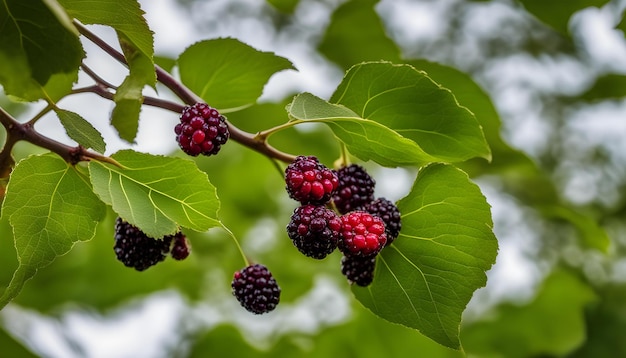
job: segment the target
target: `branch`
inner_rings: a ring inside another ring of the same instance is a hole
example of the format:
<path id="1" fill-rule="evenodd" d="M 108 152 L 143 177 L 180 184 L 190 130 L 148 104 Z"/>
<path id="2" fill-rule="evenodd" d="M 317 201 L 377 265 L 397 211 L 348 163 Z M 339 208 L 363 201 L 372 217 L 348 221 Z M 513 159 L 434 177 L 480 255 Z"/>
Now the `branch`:
<path id="1" fill-rule="evenodd" d="M 11 157 L 11 150 L 15 143 L 21 140 L 25 141 L 51 151 L 59 155 L 67 162 L 74 165 L 81 161 L 88 161 L 92 159 L 113 164 L 121 167 L 122 166 L 113 159 L 88 150 L 81 146 L 73 147 L 42 135 L 34 129 L 33 121 L 32 120 L 24 124 L 20 123 L 2 108 L 0 106 L 0 122 L 5 128 L 7 132 L 7 139 L 4 147 L 0 153 L 0 169 L 2 173 L 10 170 L 14 163 Z M 10 165 L 9 169 L 4 165 Z"/>
<path id="2" fill-rule="evenodd" d="M 228 121 L 225 121 L 229 128 L 230 135 L 230 139 L 269 157 L 290 163 L 295 159 L 295 156 L 278 150 L 267 143 L 266 139 L 244 131 L 238 128 Z M 187 105 L 192 105 L 199 102 L 205 101 L 176 79 L 170 74 L 159 66 L 155 64 L 155 69 L 157 76 L 157 80 L 167 87 Z M 74 24 L 80 33 L 99 47 L 108 54 L 121 63 L 128 66 L 126 61 L 124 55 L 112 47 L 92 32 L 79 22 L 74 19 Z"/>

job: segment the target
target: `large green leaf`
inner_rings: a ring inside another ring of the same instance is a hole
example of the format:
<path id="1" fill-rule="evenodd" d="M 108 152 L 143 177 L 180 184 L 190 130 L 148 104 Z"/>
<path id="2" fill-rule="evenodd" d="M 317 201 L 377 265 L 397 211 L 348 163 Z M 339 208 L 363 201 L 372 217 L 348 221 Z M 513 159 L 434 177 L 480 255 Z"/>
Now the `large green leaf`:
<path id="1" fill-rule="evenodd" d="M 66 130 L 68 136 L 74 140 L 79 144 L 86 148 L 91 148 L 101 153 L 104 153 L 106 146 L 101 134 L 87 121 L 78 114 L 70 111 L 60 109 L 56 109 L 55 111 L 60 121 Z"/>
<path id="2" fill-rule="evenodd" d="M 116 30 L 118 38 L 129 68 L 129 73 L 115 93 L 114 100 L 116 105 L 111 116 L 111 123 L 117 130 L 121 138 L 129 142 L 133 142 L 137 134 L 140 109 L 143 102 L 142 90 L 147 85 L 154 86 L 156 82 L 156 75 L 153 58 L 154 53 L 153 44 L 153 35 L 144 17 L 144 13 L 136 0 L 99 0 L 93 1 L 71 0 L 58 0 L 66 9 L 69 15 L 86 24 L 98 24 L 110 26 Z"/>
<path id="3" fill-rule="evenodd" d="M 400 51 L 398 47 L 386 34 L 380 18 L 374 8 L 378 0 L 353 0 L 344 3 L 336 9 L 332 16 L 331 21 L 318 48 L 327 58 L 346 69 L 360 62 L 385 60 L 395 62 L 399 61 Z"/>
<path id="4" fill-rule="evenodd" d="M 424 73 L 409 65 L 397 65 L 386 62 L 373 62 L 356 65 L 349 70 L 331 98 L 330 102 L 344 105 L 362 117 L 378 122 L 418 144 L 425 152 L 446 162 L 457 162 L 476 157 L 491 159 L 490 150 L 480 126 L 473 114 L 465 108 L 460 106 L 451 92 L 433 81 Z"/>
<path id="5" fill-rule="evenodd" d="M 77 80 L 79 66 L 84 54 L 77 33 L 70 30 L 62 20 L 42 1 L 3 0 L 0 7 L 0 82 L 6 93 L 30 101 L 46 98 L 57 100 L 70 91 L 73 83 Z"/>
<path id="6" fill-rule="evenodd" d="M 610 1 L 608 0 L 578 0 L 556 1 L 528 0 L 518 0 L 523 4 L 527 11 L 531 13 L 541 21 L 547 24 L 556 30 L 564 34 L 568 34 L 568 26 L 569 20 L 573 14 L 585 8 L 594 6 L 601 7 Z"/>
<path id="7" fill-rule="evenodd" d="M 384 249 L 378 258 L 373 283 L 367 287 L 354 287 L 353 291 L 358 300 L 373 312 L 381 317 L 416 329 L 442 345 L 456 349 L 460 349 L 459 330 L 462 314 L 474 291 L 486 284 L 486 272 L 496 260 L 497 242 L 492 232 L 490 208 L 479 188 L 469 180 L 465 173 L 454 167 L 442 164 L 433 164 L 421 170 L 409 194 L 397 203 L 402 216 L 402 231 L 392 245 Z"/>
<path id="8" fill-rule="evenodd" d="M 55 258 L 68 252 L 76 242 L 89 240 L 94 236 L 97 223 L 104 216 L 105 208 L 101 201 L 95 196 L 86 176 L 54 154 L 46 154 L 39 156 L 32 156 L 19 162 L 12 173 L 3 205 L 2 216 L 8 216 L 12 227 L 19 261 L 19 265 L 8 287 L 0 299 L 0 307 L 4 306 L 19 293 L 25 282 L 33 276 L 40 269 L 51 263 Z"/>
<path id="9" fill-rule="evenodd" d="M 94 0 L 90 1 L 78 0 L 58 0 L 70 16 L 79 20 L 84 24 L 96 24 L 109 26 L 126 36 L 131 43 L 148 58 L 152 59 L 154 53 L 153 46 L 153 35 L 146 21 L 143 17 L 144 13 L 141 9 L 137 0 Z"/>
<path id="10" fill-rule="evenodd" d="M 513 304 L 503 304 L 490 314 L 489 319 L 480 321 L 464 327 L 462 336 L 465 349 L 469 352 L 480 356 L 518 358 L 544 356 L 565 357 L 586 340 L 586 332 L 584 314 L 587 305 L 597 300 L 592 288 L 571 273 L 556 271 L 546 279 L 534 300 L 525 305 Z M 599 357 L 602 355 L 591 355 L 587 357 Z"/>
<path id="11" fill-rule="evenodd" d="M 205 231 L 220 224 L 217 218 L 219 203 L 215 187 L 210 183 L 206 175 L 197 168 L 194 162 L 186 159 L 152 155 L 128 150 L 123 150 L 111 156 L 124 167 L 123 168 L 110 164 L 94 161 L 90 162 L 89 168 L 94 191 L 97 195 L 125 220 L 138 227 L 148 235 L 157 238 L 173 234 L 183 227 L 199 231 Z"/>
<path id="12" fill-rule="evenodd" d="M 212 106 L 217 108 L 224 112 L 253 104 L 260 97 L 265 84 L 274 73 L 288 69 L 295 69 L 290 61 L 269 52 L 261 52 L 235 39 L 229 38 L 222 38 L 199 42 L 192 45 L 181 54 L 178 60 L 181 79 L 183 83 Z"/>
<path id="13" fill-rule="evenodd" d="M 304 93 L 295 97 L 292 103 L 287 106 L 288 115 L 294 120 L 305 122 L 321 122 L 327 124 L 338 138 L 345 144 L 350 152 L 365 161 L 371 159 L 384 166 L 422 165 L 439 159 L 426 154 L 415 142 L 401 136 L 396 132 L 374 121 L 361 117 L 349 109 L 343 106 L 329 103 L 309 93 Z"/>

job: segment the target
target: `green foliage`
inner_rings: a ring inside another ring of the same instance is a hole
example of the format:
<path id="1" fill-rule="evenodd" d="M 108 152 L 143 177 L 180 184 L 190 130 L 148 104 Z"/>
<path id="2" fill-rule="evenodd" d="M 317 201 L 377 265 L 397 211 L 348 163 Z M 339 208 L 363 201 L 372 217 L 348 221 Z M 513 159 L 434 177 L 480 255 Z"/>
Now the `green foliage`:
<path id="1" fill-rule="evenodd" d="M 599 7 L 609 2 L 609 0 L 579 0 L 557 1 L 525 0 L 518 0 L 523 4 L 527 11 L 536 16 L 539 20 L 555 29 L 563 34 L 568 34 L 568 26 L 571 16 L 575 13 L 585 8 L 594 6 Z"/>
<path id="2" fill-rule="evenodd" d="M 186 49 L 179 57 L 178 64 L 182 82 L 203 99 L 224 113 L 253 104 L 260 97 L 265 84 L 273 74 L 279 71 L 294 68 L 290 61 L 272 53 L 259 51 L 235 39 L 226 38 L 203 41 L 195 44 Z"/>
<path id="3" fill-rule="evenodd" d="M 586 333 L 584 318 L 584 307 L 598 299 L 590 287 L 568 272 L 556 272 L 546 279 L 543 287 L 529 304 L 523 306 L 508 304 L 499 307 L 492 320 L 474 324 L 464 331 L 463 335 L 467 343 L 465 348 L 469 351 L 488 356 L 499 354 L 508 357 L 528 357 L 542 355 L 563 356 L 578 347 L 584 342 Z"/>
<path id="4" fill-rule="evenodd" d="M 124 150 L 110 156 L 123 167 L 97 162 L 90 163 L 89 172 L 94 191 L 102 201 L 111 206 L 126 221 L 138 227 L 149 236 L 157 238 L 176 233 L 182 227 L 204 232 L 212 227 L 219 226 L 217 215 L 219 204 L 215 187 L 211 185 L 206 175 L 197 169 L 193 162 L 183 159 L 149 155 L 129 150 Z"/>
<path id="5" fill-rule="evenodd" d="M 70 91 L 73 83 L 77 78 L 79 64 L 84 54 L 75 29 L 69 28 L 65 18 L 59 19 L 58 14 L 52 11 L 40 0 L 26 2 L 19 0 L 5 0 L 0 8 L 0 77 L 0 81 L 6 94 L 18 97 L 25 100 L 32 101 L 44 98 L 59 99 Z"/>
<path id="6" fill-rule="evenodd" d="M 620 252 L 603 227 L 601 208 L 577 208 L 562 199 L 553 179 L 523 152 L 511 147 L 502 137 L 500 116 L 486 91 L 473 80 L 473 75 L 427 59 L 402 58 L 402 51 L 383 25 L 375 0 L 349 0 L 334 11 L 318 45 L 318 52 L 347 72 L 329 99 L 307 93 L 293 94 L 276 103 L 257 103 L 267 82 L 277 72 L 296 68 L 289 59 L 256 49 L 234 38 L 207 39 L 191 45 L 175 59 L 154 56 L 153 33 L 137 0 L 44 0 L 30 1 L 4 0 L 0 6 L 0 81 L 5 96 L 31 101 L 43 99 L 48 106 L 31 118 L 0 101 L 3 149 L 0 154 L 2 213 L 0 223 L 0 287 L 4 287 L 0 308 L 11 302 L 50 314 L 72 302 L 104 312 L 133 298 L 168 289 L 180 291 L 190 306 L 212 304 L 228 291 L 233 272 L 248 262 L 267 263 L 283 290 L 276 320 L 282 319 L 322 275 L 341 283 L 350 303 L 345 320 L 306 331 L 282 327 L 259 349 L 238 328 L 238 317 L 226 317 L 210 330 L 197 329 L 176 339 L 189 340 L 190 356 L 386 356 L 471 357 L 600 356 L 625 352 L 617 334 L 624 329 L 623 286 L 607 287 L 583 280 L 587 270 L 553 271 L 530 302 L 498 304 L 486 315 L 463 321 L 470 298 L 484 285 L 498 252 L 489 203 L 471 177 L 497 181 L 498 189 L 544 217 L 578 230 L 577 250 L 601 253 Z M 297 204 L 287 198 L 282 169 L 296 155 L 314 155 L 329 166 L 356 162 L 379 174 L 382 166 L 417 174 L 409 193 L 396 203 L 402 214 L 402 230 L 398 238 L 378 256 L 374 282 L 368 287 L 349 286 L 339 272 L 340 252 L 318 261 L 300 255 L 283 230 Z M 135 142 L 142 105 L 148 103 L 172 112 L 164 116 L 175 122 L 181 108 L 199 98 L 228 115 L 231 140 L 216 156 L 188 158 L 179 151 L 166 156 L 123 149 L 109 156 L 102 135 L 77 112 L 59 108 L 55 102 L 72 95 L 84 55 L 79 35 L 101 47 L 104 52 L 129 67 L 123 83 L 113 86 L 88 73 L 95 85 L 76 90 L 100 95 L 115 102 L 110 124 L 127 143 Z M 112 247 L 114 221 L 119 215 L 155 239 L 182 230 L 192 242 L 192 255 L 181 263 L 170 258 L 144 273 L 127 269 L 116 260 Z M 552 3 L 520 0 L 530 14 L 565 35 L 571 15 L 586 7 L 605 5 L 607 0 Z M 586 93 L 565 100 L 578 103 L 623 97 L 623 78 L 613 73 L 600 78 Z M 53 110 L 76 147 L 57 142 L 32 125 Z M 277 27 L 297 17 L 298 0 L 268 0 Z M 82 25 L 104 25 L 115 31 L 122 52 L 118 52 Z M 178 98 L 172 99 L 144 97 L 143 88 L 157 85 L 155 62 L 166 70 L 157 80 Z M 0 328 L 0 346 L 10 355 L 31 355 L 6 331 Z M 23 152 L 53 151 L 20 159 Z M 557 247 L 561 243 L 551 237 L 543 244 Z M 38 148 L 14 145 L 23 140 Z"/>
<path id="7" fill-rule="evenodd" d="M 106 146 L 101 134 L 88 122 L 77 113 L 60 109 L 55 110 L 55 111 L 61 123 L 66 130 L 68 136 L 86 148 L 91 148 L 100 153 L 104 153 Z"/>
<path id="8" fill-rule="evenodd" d="M 491 230 L 492 226 L 490 208 L 477 186 L 469 181 L 466 174 L 451 166 L 435 164 L 421 170 L 409 194 L 396 204 L 402 215 L 402 231 L 394 243 L 383 251 L 377 262 L 374 283 L 366 288 L 353 287 L 353 292 L 362 303 L 379 316 L 417 329 L 440 344 L 456 349 L 460 348 L 459 329 L 462 314 L 474 291 L 487 283 L 485 273 L 495 261 L 498 244 Z"/>
<path id="9" fill-rule="evenodd" d="M 394 65 L 390 63 L 364 63 L 353 67 L 349 70 L 331 98 L 331 102 L 341 104 L 357 113 L 362 117 L 370 119 L 384 125 L 420 145 L 426 153 L 443 162 L 459 162 L 475 157 L 491 158 L 490 150 L 485 140 L 481 129 L 472 113 L 460 106 L 450 91 L 433 82 L 424 74 L 407 65 Z"/>
<path id="10" fill-rule="evenodd" d="M 25 282 L 33 276 L 40 269 L 48 265 L 58 256 L 66 254 L 76 242 L 89 240 L 94 236 L 97 223 L 104 216 L 104 207 L 92 191 L 87 176 L 77 168 L 71 166 L 54 154 L 46 154 L 41 156 L 33 156 L 19 162 L 11 176 L 2 208 L 2 215 L 9 218 L 13 230 L 19 265 L 10 284 L 0 299 L 0 307 L 4 306 L 18 294 Z"/>
<path id="11" fill-rule="evenodd" d="M 352 0 L 344 3 L 333 13 L 331 21 L 318 48 L 320 52 L 346 70 L 359 62 L 384 60 L 395 62 L 400 60 L 400 52 L 397 46 L 385 33 L 382 28 L 382 23 L 374 8 L 378 0 Z"/>

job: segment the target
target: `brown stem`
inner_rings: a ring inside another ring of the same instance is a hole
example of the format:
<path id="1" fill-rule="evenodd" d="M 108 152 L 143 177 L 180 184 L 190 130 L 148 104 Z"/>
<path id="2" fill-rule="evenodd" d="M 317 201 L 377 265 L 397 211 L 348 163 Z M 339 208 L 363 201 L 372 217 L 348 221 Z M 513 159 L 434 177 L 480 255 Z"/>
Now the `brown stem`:
<path id="1" fill-rule="evenodd" d="M 290 163 L 295 159 L 295 156 L 278 150 L 267 143 L 265 139 L 244 131 L 238 128 L 231 123 L 227 121 L 231 139 L 247 147 L 265 155 L 285 162 Z M 205 101 L 167 72 L 157 65 L 155 65 L 155 69 L 157 76 L 157 80 L 163 84 L 188 105 L 192 105 L 199 102 Z M 122 53 L 116 50 L 90 31 L 78 21 L 74 20 L 74 24 L 80 33 L 91 41 L 122 64 L 127 65 L 126 61 Z"/>
<path id="2" fill-rule="evenodd" d="M 21 140 L 25 141 L 51 151 L 59 155 L 67 162 L 74 165 L 81 161 L 88 161 L 93 159 L 121 166 L 121 165 L 111 158 L 87 150 L 81 146 L 73 147 L 42 135 L 34 129 L 32 121 L 23 124 L 14 119 L 10 114 L 0 107 L 0 122 L 5 128 L 7 132 L 7 139 L 4 147 L 0 153 L 0 165 L 10 164 L 12 160 L 11 155 L 11 150 L 15 143 Z M 1 168 L 3 172 L 9 169 L 2 166 Z"/>

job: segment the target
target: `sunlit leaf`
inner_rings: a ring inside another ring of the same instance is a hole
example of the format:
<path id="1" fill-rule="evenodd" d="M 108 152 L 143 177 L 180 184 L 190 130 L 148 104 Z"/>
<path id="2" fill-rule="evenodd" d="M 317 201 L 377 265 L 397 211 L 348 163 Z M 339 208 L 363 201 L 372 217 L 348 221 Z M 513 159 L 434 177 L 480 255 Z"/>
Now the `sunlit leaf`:
<path id="1" fill-rule="evenodd" d="M 94 236 L 97 223 L 104 216 L 105 208 L 101 201 L 94 195 L 88 179 L 75 168 L 53 153 L 39 156 L 32 156 L 19 162 L 12 174 L 7 189 L 7 194 L 3 203 L 2 216 L 8 217 L 13 230 L 19 265 L 8 287 L 0 299 L 0 307 L 4 306 L 19 293 L 25 282 L 33 276 L 39 269 L 48 265 L 58 256 L 66 254 L 76 242 L 89 240 Z"/>
<path id="2" fill-rule="evenodd" d="M 490 159 L 491 154 L 480 125 L 472 113 L 465 108 L 460 106 L 451 92 L 434 82 L 425 74 L 408 65 L 397 65 L 386 62 L 375 62 L 356 65 L 349 70 L 329 101 L 349 108 L 360 116 L 382 124 L 416 143 L 428 154 L 446 162 L 456 162 L 478 157 Z"/>
<path id="3" fill-rule="evenodd" d="M 337 137 L 345 144 L 350 152 L 364 161 L 371 159 L 384 166 L 421 165 L 430 162 L 437 161 L 437 158 L 428 155 L 414 142 L 401 136 L 396 132 L 374 121 L 361 117 L 349 109 L 343 106 L 329 103 L 309 93 L 304 93 L 295 97 L 293 101 L 287 108 L 290 117 L 296 120 L 308 122 L 322 122 L 329 126 Z"/>
<path id="4" fill-rule="evenodd" d="M 253 104 L 261 96 L 264 86 L 272 75 L 277 72 L 288 69 L 295 69 L 290 61 L 273 53 L 259 51 L 235 39 L 229 38 L 222 38 L 199 42 L 189 47 L 179 56 L 178 63 L 183 83 L 212 106 L 224 111 L 232 110 Z"/>
<path id="5" fill-rule="evenodd" d="M 490 207 L 477 186 L 470 182 L 466 174 L 450 165 L 435 164 L 421 170 L 409 194 L 397 203 L 402 216 L 402 229 L 398 238 L 388 247 L 383 250 L 377 260 L 373 283 L 365 288 L 354 286 L 353 291 L 358 300 L 377 315 L 390 321 L 414 328 L 442 345 L 456 349 L 460 348 L 459 331 L 462 314 L 474 291 L 486 284 L 486 272 L 495 261 L 498 245 L 492 230 Z"/>
<path id="6" fill-rule="evenodd" d="M 106 146 L 101 134 L 87 121 L 78 114 L 77 113 L 65 110 L 57 109 L 55 111 L 61 123 L 65 127 L 67 135 L 85 148 L 91 148 L 100 153 L 104 153 Z"/>
<path id="7" fill-rule="evenodd" d="M 138 227 L 148 235 L 157 238 L 176 233 L 182 227 L 200 231 L 205 231 L 220 224 L 217 218 L 219 203 L 215 187 L 210 183 L 206 175 L 198 169 L 193 161 L 177 158 L 151 155 L 128 150 L 123 150 L 111 156 L 124 168 L 95 161 L 90 162 L 89 168 L 94 191 L 97 195 L 125 220 Z"/>

